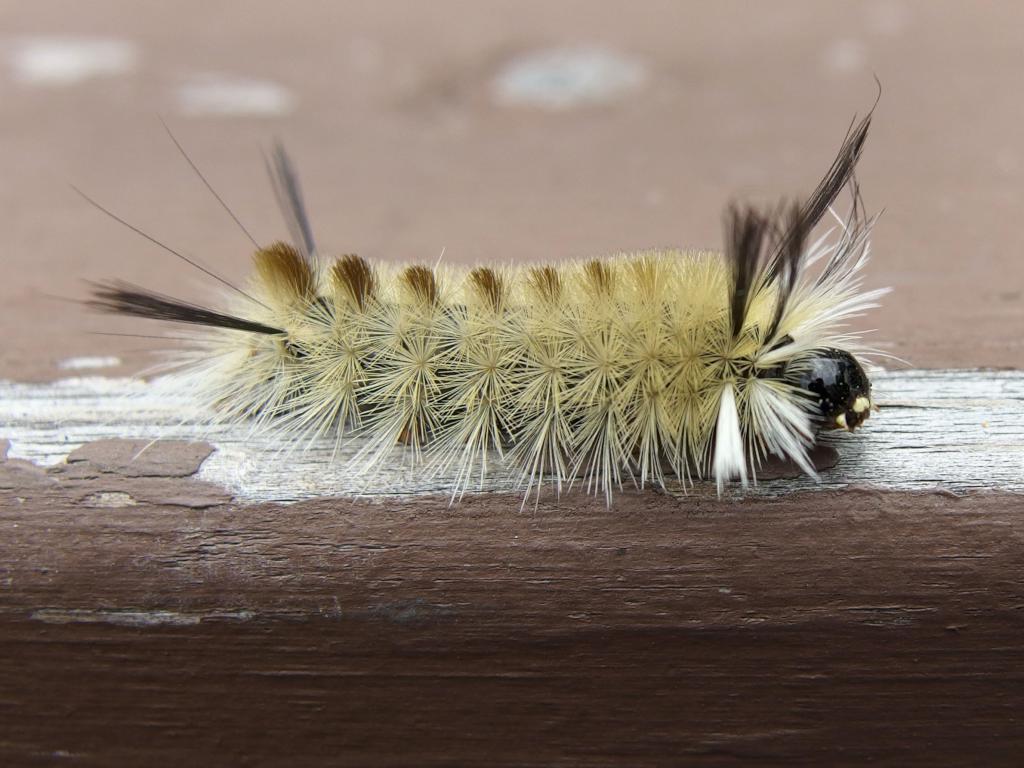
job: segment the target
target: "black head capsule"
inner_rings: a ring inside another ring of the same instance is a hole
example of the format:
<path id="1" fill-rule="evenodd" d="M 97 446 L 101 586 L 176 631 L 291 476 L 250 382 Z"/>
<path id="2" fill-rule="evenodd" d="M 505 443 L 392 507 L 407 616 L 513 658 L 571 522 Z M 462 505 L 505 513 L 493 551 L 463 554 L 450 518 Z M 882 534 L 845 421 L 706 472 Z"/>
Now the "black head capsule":
<path id="1" fill-rule="evenodd" d="M 818 351 L 800 359 L 788 367 L 786 378 L 794 385 L 818 397 L 822 429 L 844 429 L 851 432 L 868 418 L 873 406 L 868 378 L 858 361 L 849 353 L 839 349 L 829 348 Z"/>

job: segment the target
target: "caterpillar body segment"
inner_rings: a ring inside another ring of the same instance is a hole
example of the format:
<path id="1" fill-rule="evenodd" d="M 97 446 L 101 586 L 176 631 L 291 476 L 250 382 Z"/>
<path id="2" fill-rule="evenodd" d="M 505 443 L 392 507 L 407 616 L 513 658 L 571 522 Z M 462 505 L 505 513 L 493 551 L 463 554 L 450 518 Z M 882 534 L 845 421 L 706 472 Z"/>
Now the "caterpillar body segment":
<path id="1" fill-rule="evenodd" d="M 485 482 L 489 459 L 497 453 L 517 470 L 526 499 L 548 482 L 559 492 L 575 485 L 607 498 L 625 484 L 664 485 L 669 474 L 688 484 L 696 477 L 713 477 L 720 493 L 728 481 L 753 482 L 759 465 L 770 453 L 787 458 L 813 477 L 808 451 L 819 428 L 856 428 L 871 413 L 870 385 L 856 357 L 865 351 L 844 324 L 874 305 L 883 291 L 862 291 L 860 273 L 867 259 L 872 220 L 864 216 L 853 174 L 871 117 L 854 127 L 824 179 L 807 201 L 770 210 L 731 205 L 725 216 L 725 252 L 658 249 L 581 261 L 467 268 L 374 264 L 352 254 L 330 260 L 317 253 L 295 175 L 280 147 L 268 163 L 296 245 L 277 243 L 256 250 L 252 278 L 223 311 L 214 311 L 118 283 L 98 286 L 92 304 L 107 311 L 206 326 L 209 330 L 183 358 L 198 392 L 218 419 L 246 421 L 275 430 L 284 446 L 326 437 L 341 443 L 358 436 L 361 449 L 348 468 L 372 479 L 374 467 L 391 460 L 397 445 L 419 471 L 440 471 L 455 479 L 454 497 Z M 843 188 L 853 190 L 851 213 L 813 243 L 808 237 Z"/>

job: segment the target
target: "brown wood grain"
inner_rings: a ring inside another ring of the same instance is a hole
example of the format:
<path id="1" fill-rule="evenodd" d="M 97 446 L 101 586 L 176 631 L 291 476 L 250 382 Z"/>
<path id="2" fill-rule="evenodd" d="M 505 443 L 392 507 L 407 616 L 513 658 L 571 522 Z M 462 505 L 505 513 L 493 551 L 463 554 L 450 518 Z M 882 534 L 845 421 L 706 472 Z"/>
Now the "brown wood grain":
<path id="1" fill-rule="evenodd" d="M 122 475 L 115 446 L 82 452 L 75 462 L 46 471 L 12 459 L 0 466 L 0 752 L 4 764 L 149 765 L 404 765 L 731 764 L 746 759 L 767 764 L 1014 764 L 1024 748 L 1024 523 L 1019 496 L 830 492 L 734 503 L 627 493 L 612 511 L 579 496 L 520 513 L 516 498 L 500 495 L 474 497 L 452 510 L 433 498 L 397 503 L 320 500 L 291 505 L 234 506 L 221 491 L 184 476 L 204 452 L 180 445 L 163 454 L 170 477 L 157 477 L 158 461 L 133 478 Z"/>

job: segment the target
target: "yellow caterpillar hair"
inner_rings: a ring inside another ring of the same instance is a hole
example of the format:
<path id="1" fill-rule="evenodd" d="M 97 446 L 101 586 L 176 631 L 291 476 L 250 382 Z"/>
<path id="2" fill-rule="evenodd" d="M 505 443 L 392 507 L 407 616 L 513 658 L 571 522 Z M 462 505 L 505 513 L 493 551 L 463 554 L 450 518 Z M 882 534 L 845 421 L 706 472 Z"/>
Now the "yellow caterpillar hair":
<path id="1" fill-rule="evenodd" d="M 853 174 L 868 131 L 870 115 L 851 130 L 827 174 L 807 201 L 767 211 L 733 205 L 725 213 L 725 251 L 649 250 L 578 262 L 460 268 L 371 264 L 355 254 L 325 260 L 317 251 L 292 166 L 279 146 L 272 157 L 271 174 L 294 241 L 257 248 L 251 282 L 221 310 L 210 309 L 121 283 L 99 284 L 90 304 L 105 311 L 207 327 L 179 361 L 216 419 L 243 420 L 280 431 L 283 446 L 319 437 L 360 439 L 358 455 L 345 470 L 368 476 L 397 449 L 422 471 L 445 470 L 456 478 L 454 497 L 487 475 L 489 457 L 497 453 L 518 470 L 527 499 L 548 480 L 559 493 L 576 483 L 607 498 L 625 482 L 664 484 L 668 472 L 687 485 L 696 477 L 714 477 L 719 491 L 732 479 L 747 485 L 768 453 L 787 458 L 814 476 L 808 453 L 818 429 L 858 427 L 871 411 L 870 385 L 856 356 L 864 353 L 856 335 L 843 331 L 844 321 L 873 306 L 884 290 L 862 292 L 860 272 L 868 257 L 870 228 Z M 851 214 L 813 243 L 809 235 L 845 187 L 852 191 Z"/>

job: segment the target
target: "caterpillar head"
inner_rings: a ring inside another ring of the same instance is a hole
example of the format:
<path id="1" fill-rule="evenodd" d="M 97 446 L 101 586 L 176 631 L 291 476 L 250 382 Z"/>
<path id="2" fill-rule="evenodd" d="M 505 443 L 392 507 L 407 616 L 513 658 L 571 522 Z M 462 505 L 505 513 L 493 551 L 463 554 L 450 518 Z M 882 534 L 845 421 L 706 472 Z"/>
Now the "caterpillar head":
<path id="1" fill-rule="evenodd" d="M 870 381 L 858 361 L 848 352 L 833 348 L 826 348 L 801 358 L 791 380 L 794 385 L 818 397 L 821 429 L 843 429 L 852 432 L 866 420 L 875 406 L 872 401 Z"/>

